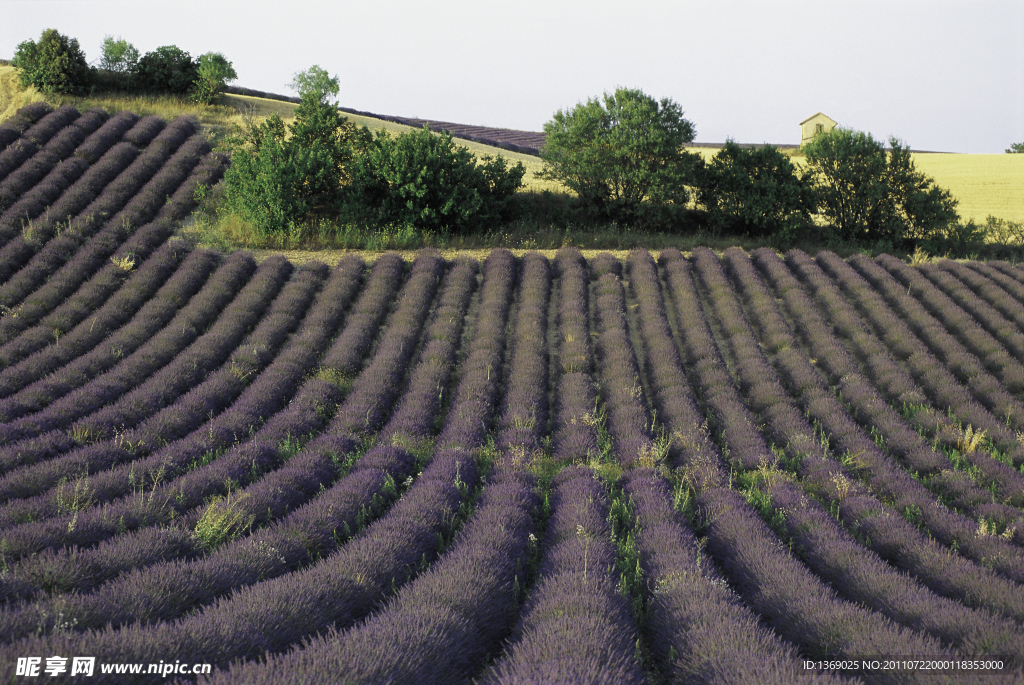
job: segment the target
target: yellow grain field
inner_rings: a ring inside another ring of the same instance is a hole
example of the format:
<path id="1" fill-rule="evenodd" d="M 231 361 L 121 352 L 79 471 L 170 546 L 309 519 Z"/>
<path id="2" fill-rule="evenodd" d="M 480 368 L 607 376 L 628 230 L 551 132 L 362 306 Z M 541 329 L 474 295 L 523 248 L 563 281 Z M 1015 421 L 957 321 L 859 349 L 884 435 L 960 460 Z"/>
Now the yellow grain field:
<path id="1" fill-rule="evenodd" d="M 973 219 L 978 223 L 983 223 L 987 215 L 992 215 L 1009 221 L 1024 222 L 1024 154 L 952 154 L 922 153 L 913 155 L 916 166 L 923 173 L 933 178 L 938 186 L 947 189 L 959 200 L 958 211 L 964 220 Z"/>
<path id="2" fill-rule="evenodd" d="M 23 90 L 17 78 L 17 70 L 10 66 L 0 66 L 0 122 L 5 120 L 14 114 L 16 110 L 33 102 L 43 100 L 43 95 L 33 87 Z"/>

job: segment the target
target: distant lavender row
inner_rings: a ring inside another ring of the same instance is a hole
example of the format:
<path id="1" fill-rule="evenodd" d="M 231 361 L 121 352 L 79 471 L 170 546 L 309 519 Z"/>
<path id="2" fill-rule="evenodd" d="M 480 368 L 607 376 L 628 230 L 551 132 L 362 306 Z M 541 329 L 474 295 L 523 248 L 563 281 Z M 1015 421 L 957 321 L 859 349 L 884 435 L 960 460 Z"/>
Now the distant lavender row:
<path id="1" fill-rule="evenodd" d="M 988 509 L 992 493 L 974 482 L 968 473 L 953 470 L 949 460 L 934 449 L 890 407 L 862 374 L 854 359 L 840 343 L 803 289 L 775 253 L 769 250 L 757 250 L 752 255 L 755 263 L 772 283 L 776 293 L 781 293 L 788 309 L 817 363 L 818 368 L 826 372 L 830 382 L 839 386 L 842 400 L 861 424 L 883 436 L 887 451 L 899 458 L 905 467 L 919 473 L 932 492 L 937 492 L 955 507 L 969 510 L 983 504 Z M 990 479 L 997 474 L 991 472 L 991 467 L 1000 465 L 992 460 L 976 460 L 982 473 L 987 473 Z M 832 315 L 850 314 L 838 307 Z M 1012 514 L 1017 510 L 1007 505 L 1004 513 Z M 882 360 L 875 360 L 874 367 L 881 369 Z"/>
<path id="2" fill-rule="evenodd" d="M 698 490 L 723 484 L 724 465 L 718 451 L 711 438 L 706 421 L 700 413 L 695 395 L 686 377 L 682 360 L 671 333 L 656 265 L 648 252 L 634 249 L 628 257 L 630 287 L 635 294 L 641 339 L 645 348 L 644 356 L 647 379 L 652 388 L 658 418 L 668 431 L 670 453 L 668 457 L 692 474 L 692 482 Z"/>
<path id="3" fill-rule="evenodd" d="M 95 251 L 99 248 L 107 258 L 133 229 L 155 218 L 166 197 L 177 189 L 208 147 L 205 141 L 197 139 L 194 145 L 186 146 L 172 163 L 163 164 L 168 160 L 150 160 L 150 166 L 146 171 L 156 172 L 158 163 L 161 167 L 155 177 L 141 175 L 135 178 L 147 181 L 146 185 L 122 186 L 120 195 L 103 195 L 112 199 L 111 211 L 119 209 L 130 200 L 123 211 L 106 223 L 106 227 L 94 236 L 92 228 L 99 225 L 89 218 L 87 227 L 74 225 L 36 251 L 29 261 L 0 288 L 0 300 L 10 308 L 23 300 L 71 258 L 82 252 L 81 247 L 91 236 L 87 247 Z M 78 274 L 79 283 L 85 279 L 91 272 Z M 118 178 L 122 178 L 134 170 L 130 166 Z M 17 244 L 24 237 L 17 237 L 7 247 Z M 92 205 L 85 211 L 92 212 Z M 89 217 L 97 216 L 90 212 Z"/>
<path id="4" fill-rule="evenodd" d="M 410 374 L 408 385 L 389 421 L 381 431 L 380 440 L 386 443 L 393 442 L 413 447 L 433 434 L 435 427 L 440 427 L 439 421 L 445 393 L 449 388 L 449 381 L 453 372 L 458 348 L 471 299 L 476 289 L 476 264 L 465 262 L 454 265 L 447 277 L 451 287 L 445 287 L 434 315 L 434 319 L 425 336 L 426 343 L 421 350 L 417 364 Z"/>
<path id="5" fill-rule="evenodd" d="M 450 406 L 447 420 L 435 444 L 437 450 L 450 450 L 450 454 L 459 454 L 461 450 L 477 450 L 484 442 L 492 423 L 498 396 L 498 380 L 501 376 L 505 343 L 505 334 L 516 276 L 515 258 L 508 250 L 499 249 L 491 251 L 484 265 L 484 285 L 472 339 L 465 359 L 461 365 L 461 379 Z"/>
<path id="6" fill-rule="evenodd" d="M 6 355 L 13 357 L 17 349 L 13 343 L 0 349 L 0 357 L 7 365 L 0 373 L 0 396 L 6 397 L 22 390 L 60 367 L 89 352 L 121 327 L 138 317 L 134 315 L 155 309 L 149 303 L 159 304 L 173 302 L 177 304 L 186 302 L 203 284 L 215 265 L 213 253 L 199 253 L 191 260 L 181 246 L 168 245 L 159 249 L 126 279 L 123 286 L 88 320 L 56 339 L 55 344 L 42 349 L 16 363 Z M 139 328 L 134 340 L 120 336 L 108 341 L 112 349 L 120 349 L 123 354 L 129 354 L 171 318 L 172 312 L 167 312 Z M 183 260 L 188 266 L 187 272 L 192 274 L 188 279 L 180 278 L 168 281 L 179 269 Z M 164 292 L 165 284 L 175 283 L 174 288 Z M 11 420 L 10 412 L 4 412 L 4 418 Z M 37 402 L 43 398 L 33 393 Z"/>
<path id="7" fill-rule="evenodd" d="M 664 270 L 682 344 L 681 351 L 684 362 L 691 369 L 713 426 L 708 427 L 728 446 L 727 463 L 747 470 L 756 468 L 761 463 L 771 463 L 772 453 L 764 437 L 757 428 L 757 421 L 741 400 L 734 380 L 729 374 L 725 362 L 712 334 L 693 277 L 693 267 L 677 249 L 662 250 L 659 260 Z M 698 468 L 693 471 L 695 482 L 701 484 L 715 484 L 717 471 L 712 461 L 710 470 Z"/>
<path id="8" fill-rule="evenodd" d="M 6 180 L 12 173 L 23 165 L 34 155 L 61 129 L 72 124 L 81 114 L 72 106 L 68 105 L 48 113 L 23 132 L 20 140 L 4 148 L 0 153 L 0 183 Z"/>
<path id="9" fill-rule="evenodd" d="M 0 276 L 5 281 L 25 265 L 39 250 L 42 245 L 63 233 L 109 183 L 116 178 L 136 160 L 139 154 L 133 146 L 124 143 L 116 145 L 96 164 L 86 169 L 85 162 L 76 157 L 59 166 L 52 181 L 61 189 L 60 199 L 50 205 L 52 192 L 37 193 L 29 192 L 4 215 L 9 217 L 5 231 L 8 235 L 8 241 L 0 251 L 4 261 Z M 21 218 L 34 216 L 35 221 L 28 223 Z M 6 301 L 12 301 L 16 293 L 5 295 Z M 65 244 L 73 238 L 69 236 L 64 239 Z M 71 186 L 64 190 L 66 183 Z"/>
<path id="10" fill-rule="evenodd" d="M 378 330 L 388 311 L 390 302 L 396 291 L 393 286 L 402 278 L 405 263 L 397 254 L 386 254 L 374 264 L 374 287 L 368 287 L 360 298 L 354 305 L 345 329 L 334 343 L 321 362 L 321 367 L 329 370 L 339 378 L 350 380 L 358 371 L 363 359 L 368 352 L 376 337 Z"/>
<path id="11" fill-rule="evenodd" d="M 499 451 L 498 462 L 503 467 L 511 466 L 521 468 L 529 464 L 541 448 L 541 439 L 547 433 L 548 417 L 547 395 L 548 363 L 546 350 L 547 320 L 547 307 L 551 284 L 551 277 L 547 259 L 536 253 L 528 253 L 522 257 L 519 281 L 519 299 L 510 343 L 511 353 L 506 379 L 501 413 L 496 426 L 496 447 Z"/>
<path id="12" fill-rule="evenodd" d="M 1024 448 L 1013 433 L 989 409 L 997 411 L 1007 401 L 1006 409 L 1017 403 L 991 375 L 983 372 L 962 385 L 953 372 L 928 350 L 928 346 L 917 337 L 908 324 L 897 316 L 885 299 L 875 292 L 864 277 L 834 254 L 824 253 L 818 255 L 817 263 L 850 298 L 858 303 L 860 312 L 879 332 L 891 354 L 904 362 L 914 377 L 930 395 L 935 406 L 946 408 L 954 414 L 958 421 L 969 424 L 976 430 L 984 430 L 990 440 L 1016 463 L 1024 463 Z M 879 285 L 900 286 L 889 276 L 878 281 Z M 879 275 L 886 273 L 871 261 L 871 266 L 863 267 Z M 890 293 L 896 298 L 905 293 L 900 289 L 900 294 Z M 919 314 L 931 319 L 922 309 Z"/>
<path id="13" fill-rule="evenodd" d="M 0 150 L 4 149 L 18 140 L 31 125 L 47 114 L 53 111 L 51 106 L 42 100 L 18 109 L 16 113 L 0 125 Z"/>
<path id="14" fill-rule="evenodd" d="M 1005 323 L 997 321 L 988 331 L 998 338 L 1005 336 L 1013 338 L 1010 347 L 1018 357 L 1024 357 L 1024 346 L 1020 342 L 1021 331 L 1024 330 L 1024 303 L 987 275 L 976 269 L 952 260 L 943 260 L 937 265 L 928 265 L 920 271 L 937 283 L 941 280 L 948 284 L 959 283 L 967 286 L 973 293 L 968 296 L 960 290 L 953 292 L 946 287 L 942 288 L 947 295 L 954 296 L 963 295 L 978 306 L 980 311 L 987 311 L 986 317 L 991 317 L 993 312 L 997 312 L 1003 319 Z M 948 280 L 945 276 L 953 276 L 953 281 Z"/>
<path id="15" fill-rule="evenodd" d="M 598 336 L 596 345 L 600 384 L 606 411 L 609 432 L 616 436 L 613 450 L 620 464 L 629 465 L 652 457 L 651 420 L 644 402 L 640 373 L 627 328 L 624 293 L 621 281 L 621 263 L 607 252 L 595 258 L 591 265 L 598 278 L 595 287 L 595 306 Z"/>
<path id="16" fill-rule="evenodd" d="M 343 434 L 361 441 L 377 432 L 390 415 L 394 400 L 401 391 L 408 367 L 416 350 L 418 340 L 429 315 L 430 309 L 444 272 L 444 262 L 439 253 L 427 250 L 419 254 L 399 295 L 395 311 L 390 318 L 372 360 L 355 379 L 349 392 L 329 428 L 332 433 Z"/>
<path id="17" fill-rule="evenodd" d="M 95 132 L 109 117 L 105 110 L 92 110 L 83 115 L 71 125 L 66 126 L 43 147 L 40 151 L 0 182 L 0 215 L 26 193 L 47 177 L 59 163 L 68 159 L 84 142 L 87 136 Z M 84 163 L 87 167 L 85 160 L 78 160 Z"/>
<path id="18" fill-rule="evenodd" d="M 996 267 L 999 262 L 978 262 L 969 264 L 970 269 L 982 275 L 996 285 L 999 289 L 1008 294 L 1018 303 L 1024 303 L 1024 283 L 1021 282 L 1011 277 Z M 945 269 L 945 262 L 956 263 L 949 260 L 944 260 L 943 266 Z M 1014 305 L 1010 303 L 1011 308 Z"/>
<path id="19" fill-rule="evenodd" d="M 102 194 L 65 226 L 60 240 L 46 242 L 17 273 L 9 277 L 0 291 L 0 300 L 9 307 L 21 301 L 49 275 L 72 256 L 74 249 L 104 226 L 114 224 L 127 231 L 153 220 L 168 196 L 175 191 L 210 148 L 204 137 L 198 135 L 184 143 L 193 130 L 188 119 L 167 127 L 160 136 L 165 144 L 152 146 L 139 156 L 112 181 L 104 187 Z M 18 244 L 19 239 L 27 243 L 32 242 L 21 236 L 5 246 L 5 250 Z"/>
<path id="20" fill-rule="evenodd" d="M 81 115 L 73 105 L 63 105 L 42 117 L 23 133 L 22 137 L 31 141 L 41 148 L 63 129 L 74 124 L 79 119 Z"/>
<path id="21" fill-rule="evenodd" d="M 182 146 L 195 131 L 193 122 L 182 116 L 163 130 L 156 139 L 162 144 L 155 144 L 136 157 L 129 149 L 122 153 L 122 159 L 132 159 L 114 179 L 104 184 L 102 193 L 72 219 L 68 219 L 63 231 L 68 238 L 75 236 L 90 237 L 107 222 L 116 223 L 128 222 L 135 227 L 151 219 L 159 205 L 154 206 L 154 200 L 162 200 L 176 188 L 202 155 L 209 151 L 209 145 L 202 136 L 197 136 L 189 146 Z M 14 292 L 18 293 L 23 286 L 8 282 L 0 292 L 8 306 L 22 299 L 7 292 L 14 285 Z M 28 263 L 38 262 L 48 257 L 52 262 L 54 250 L 44 248 Z M 63 208 L 55 206 L 52 214 L 57 220 L 64 215 Z M 44 242 L 52 235 L 52 231 L 41 229 L 39 236 Z M 15 242 L 4 247 L 12 249 Z M 7 273 L 0 273 L 4 278 L 8 278 Z"/>
<path id="22" fill-rule="evenodd" d="M 970 268 L 951 262 L 956 266 L 944 267 L 934 264 L 924 264 L 919 267 L 919 272 L 927 278 L 947 296 L 962 308 L 962 312 L 983 326 L 984 332 L 960 333 L 962 342 L 969 347 L 982 343 L 989 347 L 994 343 L 1002 346 L 1016 359 L 1024 357 L 1024 335 L 1021 331 L 1020 323 L 1024 322 L 1024 307 L 999 287 Z M 996 358 L 983 357 L 986 367 L 995 372 L 999 364 L 1004 361 L 997 352 Z M 976 347 L 975 354 L 982 354 L 982 347 Z M 950 316 L 957 316 L 959 312 L 949 312 Z M 984 296 L 975 293 L 980 289 Z M 983 338 L 993 339 L 987 343 Z"/>
<path id="23" fill-rule="evenodd" d="M 589 293 L 587 268 L 582 254 L 577 248 L 563 248 L 558 251 L 555 261 L 559 276 L 558 329 L 559 342 L 558 359 L 561 371 L 556 387 L 553 435 L 553 457 L 561 463 L 587 462 L 598 454 L 596 423 L 597 401 L 591 374 L 594 366 L 590 343 L 588 312 Z"/>
<path id="24" fill-rule="evenodd" d="M 1015 333 L 1018 345 L 1022 336 L 997 313 L 986 307 L 976 298 L 971 298 L 969 290 L 947 274 L 938 273 L 934 276 L 953 289 L 964 291 L 956 299 L 969 306 L 970 312 L 966 311 L 915 268 L 904 264 L 890 255 L 882 255 L 874 262 L 884 268 L 896 282 L 906 286 L 920 303 L 917 308 L 908 304 L 909 322 L 940 357 L 944 356 L 948 366 L 964 379 L 976 375 L 983 369 L 992 374 L 1004 388 L 1018 396 L 1024 393 L 1024 366 L 1003 347 L 1009 342 L 1014 342 L 1014 338 L 1006 334 L 1000 342 L 985 330 L 985 326 L 1003 330 L 1004 334 Z M 1024 431 L 1024 417 L 1016 421 L 1011 416 L 1006 425 Z M 969 359 L 961 369 L 958 361 L 962 356 Z M 921 314 L 925 311 L 932 316 L 930 322 Z"/>
<path id="25" fill-rule="evenodd" d="M 111 258 L 142 261 L 177 229 L 177 222 L 195 206 L 194 192 L 196 184 L 215 182 L 222 174 L 227 160 L 219 155 L 207 155 L 169 198 L 169 202 L 162 202 L 153 222 L 135 229 L 128 224 L 112 222 L 80 248 L 75 248 L 76 239 L 69 238 L 69 243 L 60 249 L 73 250 L 72 258 L 17 307 L 17 316 L 0 317 L 0 341 L 5 343 L 34 325 L 38 325 L 37 340 L 40 332 L 52 333 L 54 329 L 64 332 L 70 330 L 101 305 L 126 274 L 121 267 L 111 262 Z M 63 235 L 50 243 L 62 241 Z M 78 290 L 76 298 L 70 296 Z"/>

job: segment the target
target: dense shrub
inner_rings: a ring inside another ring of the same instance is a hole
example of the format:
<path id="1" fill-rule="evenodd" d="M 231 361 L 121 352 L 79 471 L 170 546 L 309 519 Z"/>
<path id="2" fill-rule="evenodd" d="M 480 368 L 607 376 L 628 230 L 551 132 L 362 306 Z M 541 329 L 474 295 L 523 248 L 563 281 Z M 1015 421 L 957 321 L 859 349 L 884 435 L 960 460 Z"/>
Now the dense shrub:
<path id="1" fill-rule="evenodd" d="M 603 100 L 591 99 L 570 110 L 559 110 L 544 127 L 546 140 L 540 154 L 546 166 L 540 177 L 561 182 L 578 195 L 583 202 L 607 214 L 630 220 L 642 204 L 667 205 L 685 205 L 699 157 L 683 150 L 683 145 L 692 141 L 695 135 L 693 124 L 682 117 L 683 112 L 678 104 L 668 98 L 658 101 L 639 90 L 620 88 L 613 94 L 605 94 Z"/>
<path id="2" fill-rule="evenodd" d="M 818 135 L 803 148 L 818 197 L 818 210 L 832 226 L 835 237 L 844 242 L 876 245 L 891 248 L 944 236 L 958 223 L 957 202 L 948 191 L 934 185 L 932 180 L 916 170 L 909 148 L 896 138 L 890 138 L 890 150 L 867 133 L 839 128 Z"/>
<path id="3" fill-rule="evenodd" d="M 796 169 L 788 157 L 773 146 L 767 145 L 756 148 L 742 148 L 733 141 L 727 141 L 723 147 L 701 171 L 697 201 L 708 210 L 710 225 L 714 228 L 742 232 L 759 236 L 779 235 L 784 238 L 795 238 L 810 222 L 810 215 L 814 209 L 814 199 L 809 183 Z"/>
<path id="4" fill-rule="evenodd" d="M 520 162 L 510 168 L 504 158 L 484 157 L 479 165 L 474 154 L 464 147 L 456 145 L 449 133 L 435 134 L 425 127 L 419 131 L 406 133 L 393 137 L 383 129 L 371 139 L 364 136 L 357 152 L 345 209 L 349 218 L 381 225 L 412 225 L 424 230 L 462 232 L 481 225 L 507 218 L 512 206 L 514 193 L 521 185 L 525 169 Z"/>
<path id="5" fill-rule="evenodd" d="M 351 156 L 351 141 L 357 129 L 333 107 L 308 96 L 297 110 L 288 137 L 284 123 L 276 114 L 261 124 L 250 126 L 232 157 L 232 165 L 225 176 L 227 208 L 250 223 L 262 234 L 283 230 L 306 219 L 313 213 L 333 213 L 339 201 L 347 163 Z"/>
<path id="6" fill-rule="evenodd" d="M 90 82 L 90 74 L 87 62 L 77 40 L 61 34 L 55 29 L 44 30 L 38 43 L 30 39 L 19 44 L 11 64 L 18 69 L 18 76 L 22 87 L 34 86 L 45 93 L 55 93 L 78 94 L 85 90 Z"/>
<path id="7" fill-rule="evenodd" d="M 197 62 L 197 77 L 191 88 L 191 98 L 196 102 L 203 104 L 211 104 L 224 90 L 228 81 L 237 80 L 237 75 L 231 63 L 220 53 L 209 52 L 200 56 Z"/>
<path id="8" fill-rule="evenodd" d="M 146 54 L 139 59 L 135 76 L 133 82 L 137 88 L 144 91 L 184 95 L 188 93 L 194 83 L 199 77 L 198 66 L 188 53 L 174 45 L 160 47 Z"/>

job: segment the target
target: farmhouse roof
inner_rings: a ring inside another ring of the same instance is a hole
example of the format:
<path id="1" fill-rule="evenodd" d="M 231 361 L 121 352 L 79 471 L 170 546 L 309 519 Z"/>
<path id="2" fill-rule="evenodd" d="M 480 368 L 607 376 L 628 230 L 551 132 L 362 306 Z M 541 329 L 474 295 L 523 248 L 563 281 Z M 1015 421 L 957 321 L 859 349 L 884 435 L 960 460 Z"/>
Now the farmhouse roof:
<path id="1" fill-rule="evenodd" d="M 802 125 L 807 122 L 815 118 L 820 116 L 825 118 L 833 124 L 837 124 L 839 122 L 836 122 L 826 115 L 821 112 L 815 114 L 802 121 L 801 121 L 799 125 Z"/>

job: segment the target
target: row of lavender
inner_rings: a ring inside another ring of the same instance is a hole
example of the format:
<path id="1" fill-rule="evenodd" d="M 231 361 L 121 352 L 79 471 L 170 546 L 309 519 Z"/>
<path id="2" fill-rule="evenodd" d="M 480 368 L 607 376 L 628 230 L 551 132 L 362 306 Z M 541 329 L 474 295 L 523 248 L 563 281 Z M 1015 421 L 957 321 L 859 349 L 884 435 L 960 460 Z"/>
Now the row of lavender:
<path id="1" fill-rule="evenodd" d="M 406 278 L 397 256 L 379 259 L 358 299 L 364 266 L 357 260 L 303 267 L 284 285 L 283 262 L 270 260 L 257 272 L 245 256 L 232 257 L 213 275 L 214 255 L 195 251 L 178 266 L 158 249 L 136 276 L 149 297 L 115 291 L 136 313 L 118 321 L 113 303 L 101 317 L 105 334 L 76 333 L 74 349 L 42 348 L 49 371 L 21 386 L 11 364 L 6 454 L 4 536 L 16 573 L 4 580 L 8 605 L 0 619 L 20 652 L 69 651 L 96 643 L 109 660 L 143 660 L 154 648 L 220 664 L 284 650 L 329 625 L 341 632 L 324 641 L 214 678 L 274 680 L 290 669 L 330 679 L 323 662 L 366 680 L 405 675 L 444 682 L 474 676 L 510 683 L 532 678 L 642 680 L 645 667 L 681 678 L 724 681 L 737 672 L 749 678 L 800 679 L 795 655 L 829 657 L 897 651 L 935 656 L 1000 654 L 1020 660 L 1021 554 L 1013 537 L 1021 506 L 1009 449 L 957 450 L 956 427 L 939 401 L 925 407 L 941 386 L 891 350 L 867 306 L 849 311 L 826 304 L 854 273 L 822 257 L 837 274 L 812 289 L 773 254 L 663 253 L 661 272 L 645 252 L 631 254 L 626 270 L 610 255 L 595 259 L 589 276 L 581 254 L 565 251 L 556 258 L 557 282 L 539 255 L 522 258 L 519 294 L 513 304 L 514 259 L 498 251 L 487 262 L 474 335 L 450 403 L 445 388 L 475 278 L 470 264 L 446 267 L 438 255 L 421 254 Z M 199 332 L 220 322 L 211 296 L 261 275 L 277 287 L 250 321 L 248 339 L 217 348 Z M 103 358 L 96 346 L 116 339 L 150 359 L 164 333 L 169 351 L 139 375 L 154 382 L 101 391 L 128 369 Z M 1022 301 L 974 269 L 975 314 L 999 307 L 987 325 L 1008 332 Z M 231 513 L 243 522 L 226 540 L 195 537 L 213 512 Z M 998 384 L 1013 362 L 988 347 L 997 374 L 981 365 L 968 381 Z M 152 401 L 145 399 L 192 362 L 205 368 Z M 527 542 L 538 526 L 536 493 L 547 491 L 550 517 L 537 544 Z M 618 485 L 595 478 L 609 458 L 629 472 Z M 832 336 L 826 317 L 856 314 L 847 338 Z M 492 475 L 477 450 L 491 431 L 498 451 Z M 635 546 L 638 584 L 622 576 L 624 548 Z M 83 474 L 81 501 L 68 513 L 69 478 Z M 504 319 L 511 305 L 516 315 L 503 374 Z M 722 635 L 740 635 L 725 659 L 711 657 Z M 432 455 L 426 445 L 448 403 L 452 407 Z M 549 483 L 536 481 L 549 456 L 563 471 Z M 291 519 L 336 490 L 343 501 Z M 550 623 L 552 607 L 573 607 L 574 622 Z M 375 659 L 366 645 L 397 644 L 389 660 Z M 319 565 L 316 557 L 340 554 L 347 570 Z M 702 558 L 693 531 L 707 536 L 713 564 Z M 449 545 L 463 519 L 466 531 L 435 564 L 439 544 Z M 922 327 L 928 344 L 943 350 L 941 332 Z M 762 631 L 750 606 L 786 640 Z M 779 537 L 802 550 L 796 559 L 779 548 Z M 431 463 L 418 477 L 411 450 Z M 159 292 L 175 306 L 149 306 Z M 358 629 L 348 627 L 370 611 L 374 618 Z M 290 607 L 284 598 L 295 592 L 306 599 Z M 492 669 L 482 672 L 486 653 L 497 657 Z M 979 534 L 995 524 L 1009 535 Z M 871 365 L 892 364 L 885 378 Z M 594 328 L 598 364 L 589 350 Z M 485 493 L 471 512 L 477 486 Z M 75 447 L 85 434 L 96 444 Z"/>

